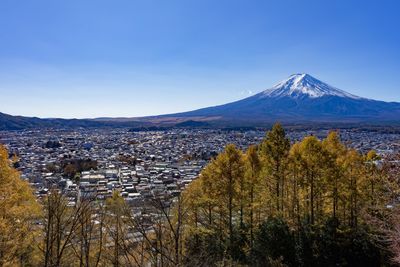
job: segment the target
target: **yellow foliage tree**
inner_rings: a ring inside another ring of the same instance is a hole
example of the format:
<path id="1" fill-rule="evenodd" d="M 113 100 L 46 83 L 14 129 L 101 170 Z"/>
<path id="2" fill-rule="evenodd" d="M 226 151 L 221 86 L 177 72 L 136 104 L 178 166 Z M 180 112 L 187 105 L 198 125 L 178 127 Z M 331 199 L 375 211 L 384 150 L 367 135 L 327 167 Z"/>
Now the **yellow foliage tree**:
<path id="1" fill-rule="evenodd" d="M 15 266 L 31 264 L 34 257 L 35 248 L 33 243 L 35 232 L 35 219 L 39 216 L 40 208 L 36 201 L 31 188 L 28 183 L 20 178 L 19 172 L 12 167 L 10 159 L 8 157 L 8 152 L 4 146 L 0 145 L 0 266 Z"/>

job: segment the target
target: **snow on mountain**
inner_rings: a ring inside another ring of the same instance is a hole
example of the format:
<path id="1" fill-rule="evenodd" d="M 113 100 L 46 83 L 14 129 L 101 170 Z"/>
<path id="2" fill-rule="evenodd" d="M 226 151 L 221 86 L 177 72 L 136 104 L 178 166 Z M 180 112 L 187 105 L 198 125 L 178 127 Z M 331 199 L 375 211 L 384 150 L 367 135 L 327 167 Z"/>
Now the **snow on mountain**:
<path id="1" fill-rule="evenodd" d="M 333 87 L 307 74 L 294 74 L 287 79 L 279 83 L 270 89 L 237 101 L 220 105 L 179 113 L 162 115 L 143 118 L 138 118 L 139 122 L 144 122 L 148 125 L 156 125 L 163 122 L 171 126 L 174 122 L 178 127 L 200 127 L 205 125 L 234 126 L 260 126 L 278 121 L 286 123 L 327 123 L 396 123 L 400 124 L 400 103 L 380 101 L 359 97 Z M 119 122 L 121 119 L 114 120 Z"/>
<path id="2" fill-rule="evenodd" d="M 261 97 L 287 97 L 298 98 L 302 97 L 317 98 L 324 96 L 334 96 L 350 98 L 355 99 L 361 99 L 361 97 L 356 96 L 331 86 L 315 78 L 308 74 L 293 74 L 287 79 L 282 81 L 270 89 L 262 92 Z"/>
<path id="3" fill-rule="evenodd" d="M 294 74 L 287 79 L 279 83 L 270 89 L 240 100 L 225 104 L 186 112 L 141 118 L 114 118 L 91 120 L 79 120 L 45 119 L 12 116 L 0 113 L 0 130 L 9 129 L 18 129 L 46 127 L 113 127 L 122 126 L 126 127 L 145 126 L 153 126 L 163 123 L 170 126 L 175 122 L 178 127 L 197 127 L 206 125 L 231 126 L 260 126 L 278 121 L 298 124 L 302 122 L 357 123 L 380 123 L 388 125 L 396 124 L 400 126 L 400 103 L 379 101 L 356 96 L 331 86 L 307 74 Z"/>
<path id="4" fill-rule="evenodd" d="M 272 122 L 276 121 L 287 122 L 297 122 L 301 121 L 310 122 L 315 121 L 322 122 L 365 122 L 400 121 L 400 103 L 378 101 L 370 99 L 359 97 L 329 85 L 307 74 L 294 74 L 287 79 L 279 83 L 270 89 L 249 97 L 233 102 L 217 106 L 176 114 L 171 114 L 177 117 L 212 117 L 227 121 L 232 121 L 239 124 L 262 122 Z"/>

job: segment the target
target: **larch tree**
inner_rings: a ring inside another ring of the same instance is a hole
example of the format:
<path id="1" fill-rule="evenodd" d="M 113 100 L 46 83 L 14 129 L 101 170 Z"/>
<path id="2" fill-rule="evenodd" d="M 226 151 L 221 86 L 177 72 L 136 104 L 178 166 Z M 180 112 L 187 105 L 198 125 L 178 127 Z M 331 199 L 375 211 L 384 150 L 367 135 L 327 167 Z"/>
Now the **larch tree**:
<path id="1" fill-rule="evenodd" d="M 331 192 L 328 192 L 329 197 L 331 204 L 331 208 L 327 208 L 331 211 L 332 217 L 336 220 L 338 216 L 339 204 L 340 199 L 344 189 L 343 175 L 343 171 L 342 164 L 346 157 L 346 147 L 341 143 L 338 132 L 333 131 L 328 134 L 328 136 L 322 141 L 322 145 L 326 152 L 328 157 L 326 161 L 327 166 L 327 189 Z"/>
<path id="2" fill-rule="evenodd" d="M 35 249 L 33 241 L 37 232 L 35 221 L 40 216 L 40 207 L 36 201 L 31 188 L 27 182 L 21 179 L 18 171 L 12 167 L 12 162 L 8 157 L 8 153 L 5 147 L 0 144 L 0 266 L 16 266 L 34 264 L 31 262 L 35 257 Z"/>
<path id="3" fill-rule="evenodd" d="M 324 197 L 323 195 L 325 191 L 326 181 L 324 178 L 327 155 L 325 150 L 324 150 L 320 141 L 315 136 L 310 136 L 305 138 L 299 143 L 294 146 L 300 154 L 299 158 L 301 167 L 300 185 L 302 189 L 302 195 L 304 198 L 305 205 L 303 209 L 305 212 L 305 216 L 310 224 L 314 224 L 323 211 L 323 203 Z"/>
<path id="4" fill-rule="evenodd" d="M 290 141 L 286 136 L 285 131 L 281 125 L 282 124 L 275 124 L 272 129 L 272 130 L 267 133 L 266 137 L 261 144 L 261 154 L 265 163 L 264 168 L 267 177 L 266 182 L 269 185 L 271 193 L 271 196 L 273 196 L 273 202 L 275 202 L 275 208 L 277 213 L 282 213 L 285 206 L 285 180 L 286 174 L 288 161 L 287 161 L 290 148 Z"/>
<path id="5" fill-rule="evenodd" d="M 202 174 L 203 178 L 203 186 L 210 194 L 209 196 L 217 202 L 216 210 L 219 215 L 220 224 L 219 225 L 221 231 L 220 232 L 227 228 L 228 236 L 227 251 L 231 254 L 234 237 L 234 216 L 238 210 L 238 206 L 243 202 L 240 198 L 240 182 L 244 180 L 245 167 L 243 153 L 233 145 L 228 145 L 223 152 L 217 158 L 212 161 Z"/>
<path id="6" fill-rule="evenodd" d="M 255 210 L 260 208 L 260 201 L 261 203 L 260 194 L 260 180 L 261 182 L 260 175 L 262 166 L 258 151 L 256 146 L 250 146 L 246 152 L 246 183 L 248 190 L 248 196 L 249 217 L 250 239 L 250 248 L 252 248 L 254 242 Z"/>

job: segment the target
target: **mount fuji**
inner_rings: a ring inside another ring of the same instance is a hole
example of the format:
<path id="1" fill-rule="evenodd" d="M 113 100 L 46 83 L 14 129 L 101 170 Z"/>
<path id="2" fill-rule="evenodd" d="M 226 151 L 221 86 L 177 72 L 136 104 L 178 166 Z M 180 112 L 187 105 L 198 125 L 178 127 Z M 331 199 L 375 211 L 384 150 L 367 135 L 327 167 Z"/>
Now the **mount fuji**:
<path id="1" fill-rule="evenodd" d="M 137 118 L 108 118 L 86 119 L 45 119 L 17 116 L 0 113 L 0 130 L 15 129 L 65 127 L 186 127 L 207 127 L 214 126 L 218 127 L 233 126 L 264 126 L 278 121 L 289 124 L 313 123 L 343 123 L 382 124 L 386 125 L 391 124 L 400 125 L 400 103 L 379 101 L 360 97 L 331 86 L 307 74 L 294 74 L 269 89 L 244 99 L 227 104 L 180 113 Z"/>
<path id="2" fill-rule="evenodd" d="M 226 121 L 255 122 L 273 122 L 278 120 L 282 122 L 383 122 L 400 121 L 400 103 L 379 101 L 365 98 L 354 95 L 329 85 L 315 78 L 308 74 L 294 74 L 269 89 L 244 99 L 234 102 L 222 105 L 200 109 L 193 111 L 162 116 L 183 118 L 181 117 L 211 117 Z"/>

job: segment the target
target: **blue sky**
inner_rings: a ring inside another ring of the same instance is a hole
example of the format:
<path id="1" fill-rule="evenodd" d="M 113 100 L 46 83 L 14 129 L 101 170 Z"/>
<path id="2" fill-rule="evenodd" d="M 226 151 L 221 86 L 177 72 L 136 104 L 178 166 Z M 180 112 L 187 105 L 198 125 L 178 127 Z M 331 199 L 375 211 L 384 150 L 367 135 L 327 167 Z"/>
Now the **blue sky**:
<path id="1" fill-rule="evenodd" d="M 50 0 L 1 0 L 0 8 L 0 112 L 28 116 L 77 118 L 109 116 L 123 116 L 128 117 L 169 113 L 189 110 L 234 101 L 268 88 L 291 74 L 306 72 L 332 85 L 357 95 L 388 101 L 400 101 L 400 1 L 393 0 L 367 1 L 278 0 L 274 1 L 240 0 L 125 0 L 62 0 L 58 1 Z"/>

